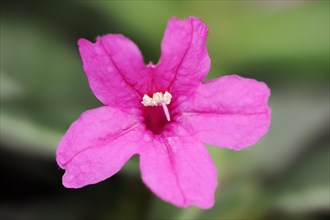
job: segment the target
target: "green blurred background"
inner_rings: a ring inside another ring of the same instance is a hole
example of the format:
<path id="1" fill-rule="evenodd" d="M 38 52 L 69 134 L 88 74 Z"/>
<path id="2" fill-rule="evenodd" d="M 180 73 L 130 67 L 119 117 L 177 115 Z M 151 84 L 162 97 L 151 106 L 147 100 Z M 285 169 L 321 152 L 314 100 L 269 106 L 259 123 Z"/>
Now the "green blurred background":
<path id="1" fill-rule="evenodd" d="M 0 219 L 152 219 L 322 219 L 329 216 L 329 18 L 329 1 L 266 1 L 259 1 L 75 1 L 1 1 L 1 142 L 0 165 L 1 180 L 0 195 Z M 145 62 L 157 61 L 160 55 L 160 42 L 168 19 L 172 16 L 184 18 L 193 15 L 199 17 L 209 26 L 208 49 L 213 64 L 208 79 L 228 74 L 237 74 L 267 82 L 272 90 L 270 101 L 273 113 L 270 131 L 254 146 L 238 152 L 208 146 L 218 170 L 219 184 L 214 208 L 205 211 L 194 207 L 180 209 L 164 202 L 152 194 L 141 182 L 137 157 L 135 157 L 115 176 L 101 183 L 76 190 L 64 188 L 61 184 L 62 171 L 55 162 L 55 151 L 60 138 L 72 122 L 84 111 L 102 105 L 91 92 L 84 74 L 76 43 L 78 38 L 82 37 L 94 41 L 97 36 L 109 33 L 122 33 L 137 43 L 144 55 Z"/>

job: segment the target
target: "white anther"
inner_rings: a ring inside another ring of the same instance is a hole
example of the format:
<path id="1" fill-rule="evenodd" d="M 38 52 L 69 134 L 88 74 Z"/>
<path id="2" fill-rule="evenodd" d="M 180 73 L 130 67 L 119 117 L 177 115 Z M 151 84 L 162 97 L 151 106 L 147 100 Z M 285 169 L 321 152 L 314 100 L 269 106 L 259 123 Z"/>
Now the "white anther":
<path id="1" fill-rule="evenodd" d="M 168 105 L 169 104 L 170 104 L 172 97 L 172 95 L 170 93 L 166 91 L 163 96 L 163 99 L 164 103 Z"/>
<path id="2" fill-rule="evenodd" d="M 164 103 L 167 105 L 170 104 L 172 97 L 172 95 L 168 92 L 167 91 L 163 94 L 162 92 L 157 92 L 153 94 L 152 98 L 150 97 L 146 94 L 143 97 L 142 104 L 147 107 L 148 106 L 161 106 L 163 102 Z"/>
<path id="3" fill-rule="evenodd" d="M 163 94 L 161 92 L 157 92 L 153 94 L 153 99 L 152 97 L 153 105 L 156 106 L 157 106 L 163 102 Z"/>
<path id="4" fill-rule="evenodd" d="M 143 101 L 141 103 L 145 106 L 152 106 L 153 100 L 154 99 L 150 98 L 146 93 L 143 97 Z"/>

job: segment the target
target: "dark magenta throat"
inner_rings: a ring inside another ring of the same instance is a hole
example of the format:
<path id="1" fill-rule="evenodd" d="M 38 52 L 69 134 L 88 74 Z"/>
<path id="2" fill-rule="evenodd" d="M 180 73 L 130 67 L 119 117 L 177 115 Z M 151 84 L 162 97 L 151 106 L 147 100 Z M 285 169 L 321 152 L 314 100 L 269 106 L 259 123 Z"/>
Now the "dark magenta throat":
<path id="1" fill-rule="evenodd" d="M 143 111 L 145 122 L 146 128 L 155 134 L 159 134 L 163 131 L 165 126 L 169 123 L 170 123 L 166 118 L 164 111 L 162 107 L 163 106 L 149 106 L 147 107 L 143 107 Z"/>

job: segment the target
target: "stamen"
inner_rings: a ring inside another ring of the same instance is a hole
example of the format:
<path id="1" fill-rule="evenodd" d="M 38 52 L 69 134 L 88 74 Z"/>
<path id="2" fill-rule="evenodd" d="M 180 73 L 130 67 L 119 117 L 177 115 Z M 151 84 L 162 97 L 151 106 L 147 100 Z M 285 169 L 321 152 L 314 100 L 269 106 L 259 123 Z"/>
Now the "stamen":
<path id="1" fill-rule="evenodd" d="M 167 105 L 169 105 L 171 101 L 172 97 L 172 95 L 168 92 L 166 91 L 164 94 L 160 92 L 157 92 L 153 94 L 152 98 L 150 97 L 146 94 L 143 97 L 142 104 L 147 107 L 148 106 L 159 106 L 161 105 L 163 109 L 167 120 L 170 121 L 170 114 Z"/>
<path id="2" fill-rule="evenodd" d="M 159 106 L 163 104 L 161 103 L 165 103 L 166 105 L 170 104 L 172 97 L 172 95 L 170 93 L 166 91 L 164 94 L 160 92 L 157 92 L 153 94 L 152 98 L 150 97 L 146 94 L 143 97 L 142 104 L 147 107 L 148 106 Z"/>
<path id="3" fill-rule="evenodd" d="M 167 121 L 170 121 L 170 116 L 169 111 L 166 104 L 163 102 L 162 101 L 162 106 L 166 117 Z"/>

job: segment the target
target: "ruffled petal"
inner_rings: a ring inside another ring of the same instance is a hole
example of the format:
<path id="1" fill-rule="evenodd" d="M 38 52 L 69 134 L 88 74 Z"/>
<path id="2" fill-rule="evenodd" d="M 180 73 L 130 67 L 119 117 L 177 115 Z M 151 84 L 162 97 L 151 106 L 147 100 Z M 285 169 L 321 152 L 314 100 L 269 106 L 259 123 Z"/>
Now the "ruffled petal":
<path id="1" fill-rule="evenodd" d="M 79 49 L 83 63 L 83 66 L 87 76 L 91 89 L 95 95 L 103 104 L 121 108 L 130 108 L 138 105 L 142 99 L 143 93 L 140 92 L 140 87 L 144 85 L 144 79 L 146 79 L 146 68 L 144 64 L 142 56 L 137 46 L 127 38 L 122 35 L 116 34 L 110 34 L 97 38 L 96 44 L 83 39 L 78 40 Z"/>
<path id="2" fill-rule="evenodd" d="M 195 95 L 185 102 L 182 103 L 180 107 L 181 115 L 178 119 L 186 128 L 196 133 L 200 140 L 206 143 L 217 146 L 228 148 L 235 150 L 240 150 L 256 143 L 269 129 L 271 114 L 271 110 L 267 104 L 270 93 L 270 91 L 266 84 L 252 79 L 243 78 L 235 75 L 230 76 L 226 76 L 201 84 L 196 91 Z"/>
<path id="3" fill-rule="evenodd" d="M 165 133 L 161 136 L 157 136 L 149 142 L 144 142 L 143 149 L 140 153 L 140 165 L 143 182 L 158 196 L 164 200 L 180 207 L 186 207 L 190 205 L 195 205 L 204 208 L 211 208 L 214 203 L 214 196 L 217 183 L 216 170 L 209 154 L 205 146 L 201 143 L 193 136 L 189 134 L 181 128 L 175 127 L 179 125 L 174 125 L 172 131 Z"/>
<path id="4" fill-rule="evenodd" d="M 138 146 L 138 142 L 142 136 L 144 130 L 139 121 L 128 112 L 122 111 L 106 106 L 84 112 L 77 121 L 73 123 L 60 141 L 56 154 L 56 160 L 60 167 L 66 170 L 63 179 L 63 185 L 69 188 L 77 188 L 96 183 L 101 181 L 113 175 L 118 172 L 130 157 L 137 153 Z"/>
<path id="5" fill-rule="evenodd" d="M 162 90 L 169 91 L 175 95 L 177 94 L 189 96 L 190 92 L 196 88 L 200 81 L 204 79 L 209 70 L 210 64 L 210 58 L 209 58 L 206 46 L 206 40 L 208 32 L 207 26 L 199 19 L 195 17 L 190 17 L 184 20 L 180 20 L 174 17 L 169 20 L 161 46 L 161 56 L 160 61 L 155 70 L 155 78 L 159 79 L 160 84 L 167 86 Z"/>

